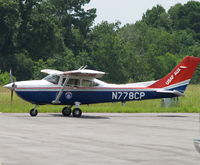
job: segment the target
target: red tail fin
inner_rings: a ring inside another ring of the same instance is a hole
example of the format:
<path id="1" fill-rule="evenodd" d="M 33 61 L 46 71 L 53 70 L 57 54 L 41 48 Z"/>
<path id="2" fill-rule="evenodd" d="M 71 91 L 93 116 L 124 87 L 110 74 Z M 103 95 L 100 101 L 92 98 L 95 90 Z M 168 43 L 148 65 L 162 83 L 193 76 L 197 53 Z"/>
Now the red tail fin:
<path id="1" fill-rule="evenodd" d="M 163 78 L 157 81 L 153 84 L 148 87 L 153 88 L 161 88 L 176 84 L 177 83 L 179 83 L 183 81 L 190 80 L 192 77 L 196 69 L 196 68 L 200 62 L 200 58 L 196 57 L 186 56 L 169 74 Z"/>

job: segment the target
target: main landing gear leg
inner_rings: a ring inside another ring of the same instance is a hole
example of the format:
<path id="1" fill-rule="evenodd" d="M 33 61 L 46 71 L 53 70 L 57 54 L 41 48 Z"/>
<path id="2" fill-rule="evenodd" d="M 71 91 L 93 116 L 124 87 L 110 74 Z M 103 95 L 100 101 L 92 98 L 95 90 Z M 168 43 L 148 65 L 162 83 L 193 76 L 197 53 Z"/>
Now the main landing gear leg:
<path id="1" fill-rule="evenodd" d="M 31 114 L 29 115 L 33 117 L 37 116 L 38 112 L 36 108 L 39 106 L 37 105 L 36 104 L 34 108 L 30 110 L 29 114 Z"/>
<path id="2" fill-rule="evenodd" d="M 79 108 L 81 103 L 79 102 L 75 102 L 75 107 L 72 112 L 73 117 L 81 117 L 82 113 L 81 109 Z"/>

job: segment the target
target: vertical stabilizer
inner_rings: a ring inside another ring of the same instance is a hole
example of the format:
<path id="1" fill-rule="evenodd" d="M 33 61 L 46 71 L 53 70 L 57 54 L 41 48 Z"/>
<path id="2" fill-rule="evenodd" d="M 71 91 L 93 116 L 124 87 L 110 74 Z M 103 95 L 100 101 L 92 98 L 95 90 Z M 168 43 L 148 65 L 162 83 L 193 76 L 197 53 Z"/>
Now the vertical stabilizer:
<path id="1" fill-rule="evenodd" d="M 186 87 L 189 83 L 197 67 L 200 62 L 200 58 L 196 57 L 186 56 L 170 73 L 161 79 L 157 81 L 153 84 L 148 87 L 151 88 L 163 88 L 167 87 L 172 88 L 177 88 L 183 86 L 181 87 L 184 87 L 179 89 L 183 92 L 184 91 Z"/>

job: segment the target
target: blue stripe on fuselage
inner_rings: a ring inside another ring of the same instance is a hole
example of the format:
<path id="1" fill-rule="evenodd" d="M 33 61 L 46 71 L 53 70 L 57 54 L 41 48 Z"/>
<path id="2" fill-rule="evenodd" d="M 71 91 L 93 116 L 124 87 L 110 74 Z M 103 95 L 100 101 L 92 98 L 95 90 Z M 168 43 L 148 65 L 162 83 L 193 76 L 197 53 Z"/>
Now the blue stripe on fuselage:
<path id="1" fill-rule="evenodd" d="M 72 105 L 76 102 L 80 102 L 82 104 L 90 104 L 97 103 L 112 102 L 131 101 L 136 100 L 134 101 L 140 100 L 151 99 L 164 98 L 175 97 L 175 95 L 174 94 L 162 93 L 158 93 L 155 91 L 147 91 L 143 90 L 135 91 L 126 91 L 120 90 L 122 91 L 64 91 L 60 99 L 62 105 Z M 15 92 L 19 95 L 18 96 L 29 102 L 36 104 L 52 104 L 52 101 L 55 100 L 56 96 L 58 93 L 58 91 L 17 91 Z M 67 96 L 70 92 L 71 96 L 69 97 Z"/>
<path id="2" fill-rule="evenodd" d="M 180 92 L 184 93 L 184 92 L 186 89 L 188 85 L 183 85 L 181 86 L 169 89 L 170 90 L 176 90 Z"/>

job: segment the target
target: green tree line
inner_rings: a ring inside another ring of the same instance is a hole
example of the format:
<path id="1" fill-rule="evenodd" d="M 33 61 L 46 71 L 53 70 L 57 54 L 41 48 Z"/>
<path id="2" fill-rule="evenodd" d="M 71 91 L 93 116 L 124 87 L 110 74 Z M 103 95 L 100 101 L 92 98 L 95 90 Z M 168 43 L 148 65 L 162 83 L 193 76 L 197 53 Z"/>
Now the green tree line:
<path id="1" fill-rule="evenodd" d="M 78 69 L 81 65 L 88 65 L 88 68 L 104 71 L 110 73 L 103 78 L 108 82 L 121 83 L 142 81 L 158 79 L 165 75 L 185 56 L 195 56 L 200 57 L 200 2 L 196 1 L 190 1 L 185 4 L 177 4 L 166 11 L 162 6 L 158 5 L 147 11 L 140 20 L 133 24 L 127 24 L 123 26 L 118 22 L 110 23 L 106 21 L 94 26 L 94 21 L 96 17 L 96 9 L 91 9 L 87 10 L 83 7 L 91 1 L 89 0 L 0 0 L 0 78 L 0 83 L 5 82 L 7 74 L 11 68 L 17 80 L 35 79 L 39 79 L 43 76 L 40 72 L 41 69 L 48 68 L 62 70 Z M 200 81 L 199 77 L 200 69 L 198 69 L 193 79 L 193 83 L 197 83 Z"/>

